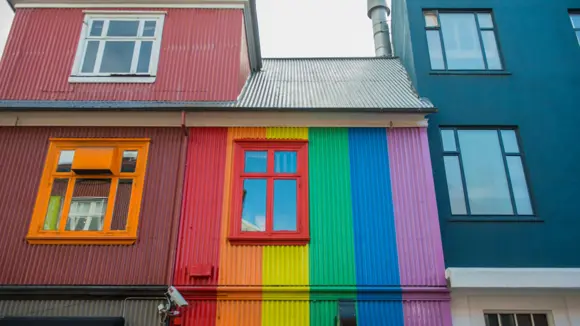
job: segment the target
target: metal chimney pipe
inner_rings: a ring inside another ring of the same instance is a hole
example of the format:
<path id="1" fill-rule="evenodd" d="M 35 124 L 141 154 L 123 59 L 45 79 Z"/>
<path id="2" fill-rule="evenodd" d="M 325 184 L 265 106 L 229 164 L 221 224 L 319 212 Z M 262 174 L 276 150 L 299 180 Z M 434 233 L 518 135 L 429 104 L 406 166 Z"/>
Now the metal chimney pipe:
<path id="1" fill-rule="evenodd" d="M 390 14 L 390 10 L 387 6 L 385 0 L 367 0 L 368 17 L 372 20 L 374 37 L 375 51 L 375 55 L 379 57 L 384 56 L 390 57 L 392 54 L 389 32 L 389 28 L 387 22 L 387 18 Z"/>

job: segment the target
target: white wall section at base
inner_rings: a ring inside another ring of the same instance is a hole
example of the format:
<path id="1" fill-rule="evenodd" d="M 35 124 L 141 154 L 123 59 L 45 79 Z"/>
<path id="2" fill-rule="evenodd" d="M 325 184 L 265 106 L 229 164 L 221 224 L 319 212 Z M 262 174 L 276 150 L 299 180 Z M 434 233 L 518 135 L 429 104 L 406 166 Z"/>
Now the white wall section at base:
<path id="1" fill-rule="evenodd" d="M 505 290 L 501 290 L 485 293 L 477 293 L 473 291 L 466 291 L 460 290 L 452 293 L 451 307 L 452 309 L 452 321 L 454 326 L 485 326 L 484 313 L 488 312 L 523 313 L 530 313 L 534 312 L 547 314 L 550 326 L 576 326 L 580 325 L 580 291 L 574 291 L 574 293 L 562 293 L 546 291 L 542 293 L 531 294 L 524 291 Z"/>

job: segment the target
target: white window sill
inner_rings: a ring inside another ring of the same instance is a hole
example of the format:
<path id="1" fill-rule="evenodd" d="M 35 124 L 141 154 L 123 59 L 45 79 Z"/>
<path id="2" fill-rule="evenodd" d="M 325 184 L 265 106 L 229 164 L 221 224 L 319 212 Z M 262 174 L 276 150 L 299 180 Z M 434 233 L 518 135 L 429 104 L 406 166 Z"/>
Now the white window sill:
<path id="1" fill-rule="evenodd" d="M 70 76 L 68 80 L 69 83 L 154 83 L 156 78 L 155 76 Z"/>

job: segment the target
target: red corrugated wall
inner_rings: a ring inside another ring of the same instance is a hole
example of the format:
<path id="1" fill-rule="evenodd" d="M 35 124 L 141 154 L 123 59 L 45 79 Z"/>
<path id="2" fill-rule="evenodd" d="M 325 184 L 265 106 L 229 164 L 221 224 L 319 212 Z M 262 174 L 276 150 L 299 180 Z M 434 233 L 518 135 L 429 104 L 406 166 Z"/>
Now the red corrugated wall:
<path id="1" fill-rule="evenodd" d="M 182 220 L 180 228 L 178 251 L 173 284 L 178 285 L 209 285 L 213 288 L 217 285 L 218 279 L 219 253 L 224 185 L 224 177 L 228 130 L 224 128 L 191 128 L 189 137 L 185 183 L 183 196 Z M 196 268 L 209 268 L 211 274 L 207 277 L 194 277 Z"/>
<path id="2" fill-rule="evenodd" d="M 242 9 L 162 9 L 167 12 L 164 25 L 157 78 L 153 84 L 81 84 L 68 82 L 77 48 L 84 16 L 83 8 L 69 9 L 17 9 L 12 28 L 0 66 L 0 99 L 23 100 L 62 100 L 151 101 L 224 101 L 237 99 L 240 88 L 240 71 L 248 71 L 244 66 L 247 59 L 247 52 L 242 45 L 243 15 Z M 240 58 L 240 53 L 244 53 L 246 59 Z M 161 10 L 157 9 L 135 9 L 130 10 Z"/>
<path id="3" fill-rule="evenodd" d="M 174 218 L 175 193 L 183 131 L 179 128 L 101 128 L 1 127 L 0 132 L 0 216 L 0 247 L 2 251 L 0 258 L 0 284 L 77 285 L 81 284 L 126 285 L 166 285 L 172 269 L 171 263 L 173 235 L 177 222 Z M 136 244 L 130 246 L 60 245 L 30 245 L 25 241 L 49 144 L 49 137 L 126 138 L 145 137 L 151 140 Z"/>

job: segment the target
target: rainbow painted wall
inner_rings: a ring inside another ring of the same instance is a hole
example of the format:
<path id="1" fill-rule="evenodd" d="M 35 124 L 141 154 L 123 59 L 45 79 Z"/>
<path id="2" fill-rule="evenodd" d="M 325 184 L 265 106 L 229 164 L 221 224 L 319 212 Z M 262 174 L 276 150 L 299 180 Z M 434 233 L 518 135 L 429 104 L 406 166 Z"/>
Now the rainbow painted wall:
<path id="1" fill-rule="evenodd" d="M 234 325 L 334 325 L 338 299 L 356 299 L 358 325 L 451 325 L 449 297 L 446 287 L 443 258 L 426 132 L 424 128 L 241 128 L 194 128 L 189 130 L 186 175 L 174 278 L 173 283 L 190 300 L 190 307 L 184 311 L 183 324 L 187 326 Z M 238 139 L 307 139 L 309 148 L 309 197 L 310 243 L 303 246 L 278 246 L 232 245 L 227 239 L 229 229 L 233 142 Z M 199 270 L 210 272 L 199 278 Z"/>

